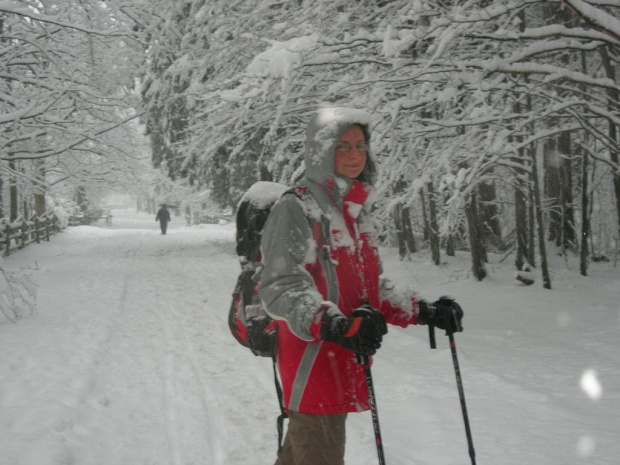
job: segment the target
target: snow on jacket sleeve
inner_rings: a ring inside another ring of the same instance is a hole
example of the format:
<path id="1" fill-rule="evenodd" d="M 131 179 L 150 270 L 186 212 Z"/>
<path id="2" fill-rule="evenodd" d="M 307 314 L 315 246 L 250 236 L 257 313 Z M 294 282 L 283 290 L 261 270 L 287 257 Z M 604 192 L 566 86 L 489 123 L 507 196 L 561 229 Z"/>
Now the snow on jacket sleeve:
<path id="1" fill-rule="evenodd" d="M 285 195 L 276 204 L 271 211 L 265 227 L 261 241 L 261 248 L 264 267 L 261 274 L 260 287 L 261 298 L 268 312 L 274 319 L 286 321 L 292 332 L 301 339 L 310 341 L 315 340 L 311 332 L 311 328 L 325 301 L 315 286 L 313 278 L 306 269 L 306 265 L 316 260 L 316 246 L 313 236 L 313 231 L 301 205 L 295 197 Z"/>
<path id="2" fill-rule="evenodd" d="M 417 324 L 417 320 L 419 296 L 411 291 L 399 288 L 386 278 L 382 278 L 380 285 L 381 312 L 383 313 L 388 323 L 403 327 L 413 324 Z"/>

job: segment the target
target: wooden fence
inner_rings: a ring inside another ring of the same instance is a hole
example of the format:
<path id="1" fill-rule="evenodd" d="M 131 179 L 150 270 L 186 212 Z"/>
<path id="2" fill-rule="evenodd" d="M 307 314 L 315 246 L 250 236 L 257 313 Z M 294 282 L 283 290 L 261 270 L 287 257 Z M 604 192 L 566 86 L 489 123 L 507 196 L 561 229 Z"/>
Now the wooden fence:
<path id="1" fill-rule="evenodd" d="M 41 240 L 49 241 L 51 235 L 61 231 L 56 217 L 53 213 L 43 214 L 43 215 L 26 220 L 20 217 L 10 223 L 6 218 L 0 219 L 0 247 L 4 251 L 4 255 L 8 256 L 12 250 L 21 249 L 33 242 L 40 243 Z"/>

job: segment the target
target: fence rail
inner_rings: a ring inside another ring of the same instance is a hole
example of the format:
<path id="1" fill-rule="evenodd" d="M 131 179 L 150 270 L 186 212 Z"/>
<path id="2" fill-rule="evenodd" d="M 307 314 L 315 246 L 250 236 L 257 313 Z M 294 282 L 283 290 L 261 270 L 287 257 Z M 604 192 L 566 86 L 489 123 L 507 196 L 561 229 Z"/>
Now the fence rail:
<path id="1" fill-rule="evenodd" d="M 21 249 L 34 242 L 38 243 L 42 240 L 49 241 L 51 235 L 61 231 L 56 216 L 52 213 L 48 213 L 27 220 L 20 217 L 11 222 L 4 218 L 0 220 L 0 249 L 4 251 L 4 256 L 8 256 L 12 250 Z"/>

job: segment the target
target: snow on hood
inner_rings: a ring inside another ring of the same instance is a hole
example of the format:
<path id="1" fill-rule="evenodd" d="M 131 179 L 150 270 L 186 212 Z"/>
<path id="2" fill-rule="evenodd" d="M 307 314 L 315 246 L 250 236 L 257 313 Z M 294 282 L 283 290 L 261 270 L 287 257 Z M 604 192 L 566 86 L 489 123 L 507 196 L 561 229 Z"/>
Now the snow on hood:
<path id="1" fill-rule="evenodd" d="M 289 187 L 279 183 L 263 181 L 259 181 L 252 185 L 244 194 L 238 203 L 240 204 L 245 201 L 249 201 L 252 206 L 258 209 L 263 209 L 268 207 L 278 199 Z"/>
<path id="2" fill-rule="evenodd" d="M 339 107 L 330 107 L 320 109 L 313 120 L 309 123 L 306 138 L 306 150 L 305 155 L 306 177 L 311 180 L 323 184 L 335 178 L 334 169 L 334 154 L 335 148 L 340 138 L 352 124 L 361 125 L 370 140 L 370 131 L 371 115 L 365 111 L 353 108 Z M 375 168 L 369 150 L 367 164 L 359 178 L 368 184 L 372 184 L 375 172 Z"/>

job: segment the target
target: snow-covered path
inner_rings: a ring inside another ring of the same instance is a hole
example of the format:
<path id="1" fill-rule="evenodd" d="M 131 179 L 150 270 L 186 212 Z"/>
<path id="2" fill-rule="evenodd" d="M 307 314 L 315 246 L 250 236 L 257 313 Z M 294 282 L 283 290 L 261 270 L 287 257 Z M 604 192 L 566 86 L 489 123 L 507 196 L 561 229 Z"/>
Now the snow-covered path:
<path id="1" fill-rule="evenodd" d="M 38 312 L 16 324 L 0 323 L 0 465 L 256 465 L 273 463 L 276 443 L 275 418 L 278 412 L 270 361 L 252 356 L 231 338 L 226 320 L 230 296 L 238 271 L 232 226 L 185 227 L 174 217 L 168 234 L 162 237 L 152 217 L 118 210 L 112 226 L 72 227 L 45 244 L 30 246 L 3 261 L 7 271 L 27 270 L 38 289 Z M 620 374 L 616 366 L 620 347 L 620 272 L 610 264 L 599 265 L 586 280 L 560 266 L 554 274 L 554 292 L 515 284 L 509 265 L 492 264 L 493 275 L 481 284 L 468 277 L 467 259 L 454 259 L 450 266 L 435 267 L 418 256 L 411 262 L 400 262 L 386 250 L 385 267 L 398 282 L 412 284 L 431 299 L 446 293 L 456 296 L 466 309 L 465 332 L 456 336 L 477 457 L 479 465 L 563 465 L 567 464 L 612 465 L 620 454 Z M 391 465 L 466 465 L 470 463 L 447 338 L 437 333 L 439 350 L 429 351 L 426 328 L 392 328 L 373 368 L 387 461 Z M 348 422 L 347 465 L 377 464 L 370 413 L 351 415 Z"/>
<path id="2" fill-rule="evenodd" d="M 233 390 L 221 386 L 235 387 L 235 352 L 229 354 L 230 340 L 222 347 L 228 297 L 239 267 L 232 256 L 233 230 L 215 226 L 203 229 L 178 227 L 173 220 L 169 233 L 163 237 L 150 217 L 138 221 L 116 215 L 113 228 L 77 227 L 58 235 L 49 244 L 24 250 L 21 257 L 12 257 L 6 262 L 34 259 L 39 306 L 36 317 L 3 328 L 3 342 L 2 373 L 21 380 L 19 386 L 5 385 L 1 424 L 10 436 L 2 441 L 0 464 L 165 464 L 232 463 L 229 457 L 242 456 L 252 448 L 238 441 L 239 401 Z M 248 363 L 248 370 L 259 370 L 260 364 Z M 237 379 L 237 389 L 246 386 L 244 379 Z M 26 350 L 23 354 L 24 341 L 32 338 Z M 37 373 L 37 377 L 23 376 L 24 372 Z M 212 318 L 219 310 L 221 318 Z"/>

